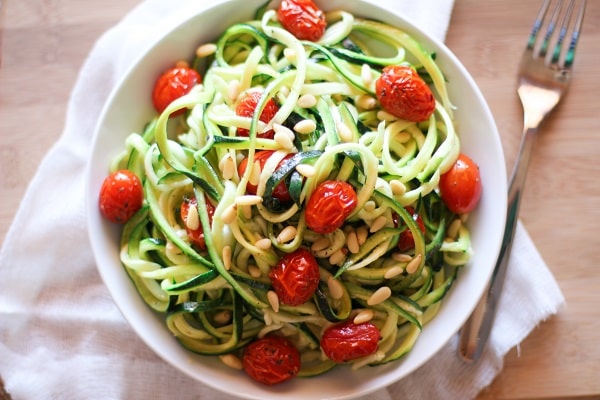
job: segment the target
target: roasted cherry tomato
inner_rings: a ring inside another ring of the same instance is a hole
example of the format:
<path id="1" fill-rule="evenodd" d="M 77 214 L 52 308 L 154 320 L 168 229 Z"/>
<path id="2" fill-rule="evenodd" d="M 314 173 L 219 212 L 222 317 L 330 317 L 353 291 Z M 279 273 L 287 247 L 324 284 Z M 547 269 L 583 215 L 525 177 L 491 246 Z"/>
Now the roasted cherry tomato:
<path id="1" fill-rule="evenodd" d="M 397 247 L 400 251 L 405 251 L 411 249 L 415 247 L 414 237 L 412 232 L 409 228 L 400 233 L 398 242 Z M 422 233 L 425 234 L 426 230 L 424 222 L 421 216 L 417 213 L 413 207 L 408 206 L 404 208 L 409 212 L 409 213 L 417 224 Z M 397 214 L 394 214 L 394 222 L 397 227 L 399 218 Z"/>
<path id="2" fill-rule="evenodd" d="M 300 353 L 290 340 L 280 336 L 273 335 L 269 335 L 252 342 L 246 346 L 243 353 L 242 360 L 243 367 L 245 371 L 250 377 L 259 382 L 268 385 L 274 385 L 286 381 L 295 377 L 298 373 L 300 369 L 301 363 Z"/>
<path id="3" fill-rule="evenodd" d="M 342 181 L 327 180 L 319 184 L 310 196 L 305 208 L 305 220 L 308 227 L 315 232 L 323 234 L 331 233 L 342 226 L 347 217 L 352 213 L 357 204 L 357 195 L 354 189 L 349 183 Z"/>
<path id="4" fill-rule="evenodd" d="M 259 90 L 251 90 L 246 92 L 236 105 L 236 115 L 249 118 L 253 117 L 256 111 L 257 105 L 259 102 L 263 93 Z M 279 109 L 278 105 L 272 97 L 267 102 L 260 115 L 259 120 L 262 122 L 267 123 L 271 121 Z M 272 139 L 274 136 L 274 131 L 271 129 L 262 133 L 257 133 L 256 137 Z M 237 135 L 247 137 L 249 136 L 249 130 L 244 128 L 237 128 Z"/>
<path id="5" fill-rule="evenodd" d="M 119 170 L 112 173 L 104 180 L 100 190 L 99 199 L 99 207 L 102 215 L 109 220 L 116 223 L 126 223 L 142 206 L 144 197 L 142 184 L 139 178 L 132 172 L 128 170 Z"/>
<path id="6" fill-rule="evenodd" d="M 198 72 L 192 68 L 184 67 L 173 67 L 164 72 L 157 80 L 154 87 L 152 95 L 152 99 L 155 109 L 161 114 L 170 103 L 188 93 L 197 84 L 201 83 L 201 78 Z M 185 110 L 179 110 L 171 115 L 181 114 Z"/>
<path id="7" fill-rule="evenodd" d="M 287 305 L 294 306 L 302 304 L 309 300 L 316 290 L 320 279 L 319 267 L 315 258 L 306 248 L 299 248 L 294 252 L 284 255 L 270 271 L 269 276 L 274 290 L 278 296 L 280 302 Z"/>
<path id="8" fill-rule="evenodd" d="M 277 13 L 279 21 L 284 28 L 294 35 L 297 39 L 302 40 L 316 41 L 320 39 L 324 32 L 327 25 L 323 11 L 311 0 L 283 0 L 280 4 Z"/>
<path id="9" fill-rule="evenodd" d="M 200 222 L 197 228 L 192 229 L 187 222 L 188 215 L 192 207 L 197 207 L 197 201 L 195 197 L 189 198 L 185 197 L 180 207 L 180 216 L 182 220 L 186 230 L 188 237 L 192 243 L 196 245 L 200 250 L 206 250 L 205 237 L 203 228 Z M 206 203 L 206 208 L 209 218 L 210 223 L 212 224 L 212 219 L 215 210 L 213 205 L 207 200 Z"/>
<path id="10" fill-rule="evenodd" d="M 417 122 L 424 121 L 428 119 L 434 111 L 436 103 L 432 92 L 428 85 L 418 74 L 414 69 L 408 66 L 396 65 L 394 66 L 388 66 L 384 68 L 381 75 L 375 82 L 376 95 L 383 109 L 389 113 L 399 118 Z"/>
<path id="11" fill-rule="evenodd" d="M 476 208 L 482 193 L 482 186 L 479 169 L 478 165 L 470 158 L 464 154 L 460 154 L 456 162 L 448 171 L 441 175 L 439 184 L 440 194 L 447 207 L 453 212 L 460 214 L 471 212 Z"/>
<path id="12" fill-rule="evenodd" d="M 292 200 L 285 182 L 281 182 L 273 189 L 272 197 L 276 199 L 282 204 L 288 203 Z M 254 156 L 254 162 L 259 162 L 260 169 L 264 168 L 264 165 L 274 152 L 270 150 L 266 150 L 262 151 L 257 151 Z M 238 167 L 238 172 L 241 177 L 245 172 L 247 167 L 248 159 L 244 158 L 240 163 Z M 257 190 L 257 186 L 250 183 L 248 183 L 246 188 L 247 193 L 255 195 Z M 290 154 L 282 159 L 278 165 L 279 166 L 286 160 L 292 157 L 294 155 Z"/>
<path id="13" fill-rule="evenodd" d="M 326 356 L 333 361 L 340 363 L 349 361 L 375 353 L 377 350 L 381 334 L 378 328 L 371 322 L 356 324 L 351 320 L 334 325 L 326 329 L 321 339 L 321 347 Z"/>

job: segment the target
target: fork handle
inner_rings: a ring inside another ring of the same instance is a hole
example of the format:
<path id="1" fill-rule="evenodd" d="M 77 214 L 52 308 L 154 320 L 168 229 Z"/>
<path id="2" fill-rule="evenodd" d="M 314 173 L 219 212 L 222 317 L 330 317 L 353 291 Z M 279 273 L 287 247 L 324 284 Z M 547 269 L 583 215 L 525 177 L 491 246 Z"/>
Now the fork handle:
<path id="1" fill-rule="evenodd" d="M 535 127 L 525 127 L 523 134 L 519 152 L 513 173 L 509 183 L 507 210 L 507 219 L 498 258 L 492 274 L 490 282 L 482 297 L 471 315 L 464 324 L 461 331 L 458 352 L 461 358 L 468 363 L 473 363 L 478 361 L 484 349 L 489 337 L 504 283 L 517 223 L 521 197 L 525 182 L 532 148 L 537 134 L 537 123 Z"/>

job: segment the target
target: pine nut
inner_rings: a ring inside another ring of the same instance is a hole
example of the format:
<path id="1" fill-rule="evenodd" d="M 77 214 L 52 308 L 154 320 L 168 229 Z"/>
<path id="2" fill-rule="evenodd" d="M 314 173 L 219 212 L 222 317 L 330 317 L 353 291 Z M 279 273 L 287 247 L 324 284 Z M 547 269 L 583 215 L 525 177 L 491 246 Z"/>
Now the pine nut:
<path id="1" fill-rule="evenodd" d="M 307 164 L 298 164 L 295 168 L 297 172 L 304 176 L 308 178 L 313 176 L 317 173 L 316 172 L 315 168 L 311 165 Z"/>
<path id="2" fill-rule="evenodd" d="M 348 248 L 348 249 L 351 253 L 355 254 L 359 252 L 360 248 L 356 231 L 352 231 L 347 234 L 346 239 L 346 244 Z"/>
<path id="3" fill-rule="evenodd" d="M 303 134 L 308 134 L 314 132 L 316 129 L 316 122 L 310 119 L 304 119 L 295 124 L 293 129 L 298 133 Z"/>
<path id="4" fill-rule="evenodd" d="M 254 278 L 260 278 L 262 274 L 260 270 L 257 266 L 252 264 L 248 266 L 248 274 Z"/>
<path id="5" fill-rule="evenodd" d="M 376 203 L 374 201 L 370 200 L 364 204 L 364 210 L 369 213 L 374 211 L 376 207 Z"/>
<path id="6" fill-rule="evenodd" d="M 230 101 L 233 102 L 237 99 L 240 94 L 241 87 L 241 83 L 237 80 L 231 80 L 229 84 L 227 90 L 227 95 Z"/>
<path id="7" fill-rule="evenodd" d="M 266 250 L 270 249 L 272 244 L 270 239 L 266 238 L 263 238 L 256 241 L 255 244 L 256 247 L 262 250 Z"/>
<path id="8" fill-rule="evenodd" d="M 235 204 L 231 204 L 224 210 L 221 216 L 221 220 L 226 224 L 230 224 L 234 222 L 237 217 L 237 207 Z"/>
<path id="9" fill-rule="evenodd" d="M 392 258 L 394 261 L 407 263 L 411 261 L 413 259 L 412 256 L 409 255 L 404 253 L 396 252 L 394 253 L 392 253 Z"/>
<path id="10" fill-rule="evenodd" d="M 368 322 L 372 320 L 374 316 L 374 311 L 370 309 L 363 309 L 357 313 L 353 320 L 353 323 L 357 325 Z"/>
<path id="11" fill-rule="evenodd" d="M 369 65 L 364 63 L 361 67 L 361 78 L 365 86 L 368 87 L 370 86 L 373 80 L 372 71 Z"/>
<path id="12" fill-rule="evenodd" d="M 236 165 L 234 160 L 230 153 L 226 153 L 221 159 L 218 166 L 221 172 L 224 179 L 229 180 L 233 178 L 235 174 L 236 170 Z"/>
<path id="13" fill-rule="evenodd" d="M 175 67 L 180 68 L 187 68 L 189 67 L 189 63 L 187 61 L 183 60 L 180 60 L 175 63 Z"/>
<path id="14" fill-rule="evenodd" d="M 347 250 L 342 248 L 338 250 L 329 257 L 329 263 L 332 265 L 337 265 L 343 262 L 346 256 L 346 254 Z"/>
<path id="15" fill-rule="evenodd" d="M 406 266 L 406 272 L 410 274 L 416 272 L 421 262 L 422 256 L 419 252 Z"/>
<path id="16" fill-rule="evenodd" d="M 352 132 L 348 126 L 344 123 L 344 122 L 340 121 L 336 123 L 336 128 L 339 136 L 343 143 L 344 142 L 352 142 L 353 138 L 353 136 Z"/>
<path id="17" fill-rule="evenodd" d="M 224 267 L 227 270 L 231 270 L 232 252 L 231 246 L 227 245 L 223 247 L 222 254 L 223 263 Z"/>
<path id="18" fill-rule="evenodd" d="M 385 216 L 381 215 L 374 220 L 370 228 L 370 232 L 373 233 L 378 231 L 384 227 L 386 226 L 387 220 Z"/>
<path id="19" fill-rule="evenodd" d="M 294 145 L 293 140 L 287 133 L 287 132 L 282 131 L 278 131 L 276 130 L 274 135 L 274 139 L 280 147 L 286 150 L 290 150 L 294 148 Z"/>
<path id="20" fill-rule="evenodd" d="M 238 206 L 251 206 L 256 205 L 262 203 L 262 197 L 257 195 L 242 195 L 235 198 L 235 204 Z"/>
<path id="21" fill-rule="evenodd" d="M 242 370 L 243 368 L 243 364 L 240 358 L 233 354 L 225 354 L 220 356 L 220 359 L 222 363 L 228 367 L 229 367 L 236 370 Z"/>
<path id="22" fill-rule="evenodd" d="M 278 312 L 279 310 L 279 305 L 280 305 L 278 296 L 275 291 L 271 290 L 270 289 L 267 293 L 267 299 L 273 310 L 273 311 Z"/>
<path id="23" fill-rule="evenodd" d="M 315 96 L 311 94 L 304 94 L 299 98 L 297 102 L 297 106 L 301 108 L 311 108 L 316 106 L 317 102 L 317 100 Z"/>
<path id="24" fill-rule="evenodd" d="M 248 219 L 252 218 L 252 207 L 249 205 L 244 205 L 240 207 L 242 214 L 243 215 L 245 219 L 250 220 Z"/>
<path id="25" fill-rule="evenodd" d="M 385 272 L 384 277 L 386 279 L 391 279 L 403 273 L 404 272 L 404 268 L 398 265 L 397 265 L 390 268 Z"/>
<path id="26" fill-rule="evenodd" d="M 209 56 L 215 53 L 217 49 L 217 48 L 216 44 L 212 43 L 207 43 L 200 46 L 196 49 L 196 56 L 199 58 L 204 58 Z"/>
<path id="27" fill-rule="evenodd" d="M 357 229 L 356 228 L 356 233 L 359 246 L 365 243 L 368 237 L 368 231 L 367 227 L 363 226 L 362 226 Z"/>
<path id="28" fill-rule="evenodd" d="M 286 226 L 279 234 L 276 239 L 279 244 L 286 243 L 292 240 L 296 237 L 297 233 L 297 231 L 296 227 L 289 225 L 291 226 Z"/>
<path id="29" fill-rule="evenodd" d="M 332 298 L 336 300 L 340 299 L 343 297 L 344 291 L 342 284 L 336 279 L 332 276 L 329 276 L 327 282 L 329 292 Z"/>
<path id="30" fill-rule="evenodd" d="M 219 312 L 214 315 L 213 320 L 217 325 L 224 325 L 231 321 L 231 318 L 232 314 L 230 310 L 224 310 Z"/>
<path id="31" fill-rule="evenodd" d="M 458 233 L 462 225 L 462 221 L 459 219 L 454 219 L 448 228 L 446 233 L 447 237 L 454 239 L 458 236 Z"/>
<path id="32" fill-rule="evenodd" d="M 388 299 L 391 295 L 391 289 L 387 286 L 383 286 L 379 288 L 369 297 L 368 301 L 367 299 L 367 304 L 371 306 L 379 304 L 383 302 Z"/>
<path id="33" fill-rule="evenodd" d="M 325 249 L 331 245 L 331 244 L 330 240 L 326 237 L 322 237 L 317 240 L 311 245 L 311 249 L 313 252 L 317 252 Z"/>
<path id="34" fill-rule="evenodd" d="M 395 135 L 394 140 L 399 143 L 405 143 L 412 139 L 412 135 L 408 132 L 402 131 L 404 132 L 400 132 Z"/>
<path id="35" fill-rule="evenodd" d="M 190 206 L 187 214 L 185 223 L 187 228 L 191 230 L 195 230 L 199 228 L 200 226 L 200 221 L 197 207 L 195 206 Z"/>
<path id="36" fill-rule="evenodd" d="M 250 172 L 249 181 L 249 183 L 255 186 L 257 186 L 260 181 L 261 167 L 259 162 L 258 161 L 254 161 L 252 168 Z"/>
<path id="37" fill-rule="evenodd" d="M 361 94 L 363 95 L 358 96 L 356 100 L 356 106 L 365 110 L 370 110 L 374 109 L 377 105 L 377 100 L 372 96 L 365 94 Z"/>
<path id="38" fill-rule="evenodd" d="M 406 191 L 406 187 L 403 182 L 400 181 L 400 180 L 394 179 L 390 181 L 390 186 L 393 194 L 399 196 L 403 195 Z"/>
<path id="39" fill-rule="evenodd" d="M 385 111 L 381 110 L 377 112 L 377 118 L 382 121 L 386 121 L 387 122 L 396 120 L 398 118 L 393 115 Z"/>

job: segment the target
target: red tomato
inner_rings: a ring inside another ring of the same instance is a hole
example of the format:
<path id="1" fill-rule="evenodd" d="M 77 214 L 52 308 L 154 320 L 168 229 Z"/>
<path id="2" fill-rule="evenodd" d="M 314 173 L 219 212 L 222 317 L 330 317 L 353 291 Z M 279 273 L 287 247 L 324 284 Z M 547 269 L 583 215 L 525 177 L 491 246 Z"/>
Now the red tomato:
<path id="1" fill-rule="evenodd" d="M 320 278 L 319 267 L 315 258 L 307 249 L 301 248 L 291 253 L 284 255 L 270 271 L 269 276 L 274 290 L 277 294 L 280 302 L 287 305 L 294 306 L 302 304 L 309 300 L 317 289 Z"/>
<path id="2" fill-rule="evenodd" d="M 383 69 L 382 74 L 376 81 L 376 95 L 383 109 L 393 115 L 399 118 L 417 122 L 424 121 L 428 119 L 433 112 L 436 104 L 435 99 L 431 90 L 427 84 L 417 73 L 412 67 L 397 65 L 395 66 L 388 66 Z"/>
<path id="3" fill-rule="evenodd" d="M 302 40 L 316 41 L 322 37 L 327 25 L 323 11 L 311 0 L 283 0 L 278 9 L 277 13 L 279 21 L 284 28 L 294 35 L 297 39 Z"/>
<path id="4" fill-rule="evenodd" d="M 190 92 L 193 87 L 201 82 L 201 78 L 199 74 L 196 70 L 186 67 L 173 67 L 164 72 L 157 80 L 154 87 L 152 95 L 153 106 L 161 114 L 170 103 Z M 185 110 L 179 110 L 171 115 L 181 114 Z"/>
<path id="5" fill-rule="evenodd" d="M 348 320 L 339 324 L 334 325 L 326 329 L 321 339 L 321 347 L 326 356 L 332 360 L 339 363 L 346 362 L 375 353 L 377 350 L 381 334 L 379 330 L 373 323 L 369 322 L 359 324 L 355 324 L 352 320 Z"/>
<path id="6" fill-rule="evenodd" d="M 182 203 L 180 209 L 180 217 L 184 223 L 185 227 L 188 237 L 192 243 L 196 245 L 200 250 L 206 250 L 206 246 L 204 236 L 204 231 L 201 223 L 198 228 L 194 229 L 189 228 L 185 223 L 186 220 L 189 213 L 190 208 L 197 207 L 197 200 L 194 198 L 185 198 Z M 215 209 L 213 205 L 208 201 L 206 201 L 206 208 L 209 218 L 210 223 L 212 224 L 212 218 L 214 214 Z"/>
<path id="7" fill-rule="evenodd" d="M 476 208 L 482 193 L 482 186 L 479 169 L 478 165 L 473 162 L 473 160 L 464 154 L 460 154 L 454 165 L 445 173 L 441 175 L 439 184 L 440 194 L 446 205 L 452 212 L 460 214 L 471 212 Z"/>
<path id="8" fill-rule="evenodd" d="M 281 182 L 273 189 L 272 197 L 277 199 L 281 203 L 287 203 L 292 200 L 285 182 Z M 260 166 L 261 170 L 274 152 L 270 150 L 265 150 L 263 151 L 256 151 L 254 158 L 254 162 L 258 161 Z M 244 174 L 247 167 L 248 159 L 244 158 L 240 163 L 238 167 L 238 172 L 240 176 Z M 246 188 L 247 193 L 255 195 L 257 190 L 257 186 L 250 183 L 248 183 Z M 282 159 L 278 165 L 278 167 L 286 160 L 294 156 L 290 154 Z"/>
<path id="9" fill-rule="evenodd" d="M 258 90 L 250 90 L 241 98 L 236 107 L 236 115 L 249 118 L 253 117 L 256 111 L 257 105 L 260 100 L 263 93 Z M 267 123 L 271 121 L 279 109 L 278 105 L 272 97 L 267 102 L 259 118 L 261 122 Z M 274 136 L 274 132 L 272 129 L 261 133 L 257 133 L 256 137 L 272 139 Z M 249 130 L 244 128 L 237 128 L 237 136 L 249 137 Z"/>
<path id="10" fill-rule="evenodd" d="M 331 233 L 342 226 L 347 217 L 351 214 L 357 204 L 357 196 L 353 187 L 345 181 L 339 181 L 330 180 L 320 183 L 311 195 L 305 207 L 305 218 L 307 226 L 315 232 L 323 234 Z"/>
<path id="11" fill-rule="evenodd" d="M 414 248 L 415 246 L 414 238 L 411 229 L 407 229 L 400 233 L 399 240 L 397 246 L 400 251 L 405 251 Z M 407 205 L 406 210 L 412 215 L 413 219 L 417 224 L 422 233 L 425 234 L 426 230 L 424 222 L 421 216 L 417 213 L 413 207 Z M 399 225 L 396 220 L 399 216 L 395 215 L 395 225 Z"/>
<path id="12" fill-rule="evenodd" d="M 118 170 L 105 178 L 101 187 L 99 197 L 99 207 L 102 215 L 109 220 L 116 223 L 126 223 L 142 206 L 144 197 L 142 184 L 139 178 L 132 172 L 128 170 Z"/>
<path id="13" fill-rule="evenodd" d="M 259 382 L 268 385 L 272 385 L 283 382 L 295 377 L 299 372 L 301 364 L 300 353 L 292 343 L 287 339 L 283 337 L 274 335 L 269 335 L 255 341 L 247 345 L 243 353 L 242 362 L 244 370 L 250 377 Z"/>

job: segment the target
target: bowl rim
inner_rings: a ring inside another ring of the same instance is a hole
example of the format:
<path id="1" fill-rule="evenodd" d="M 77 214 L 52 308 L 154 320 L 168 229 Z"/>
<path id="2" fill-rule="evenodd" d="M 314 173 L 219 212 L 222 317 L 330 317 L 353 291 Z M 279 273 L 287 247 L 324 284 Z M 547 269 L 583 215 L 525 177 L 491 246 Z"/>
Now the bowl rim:
<path id="1" fill-rule="evenodd" d="M 102 242 L 103 237 L 114 235 L 118 228 L 100 220 L 97 212 L 98 174 L 98 146 L 102 146 L 100 137 L 104 132 L 103 127 L 110 115 L 113 102 L 118 99 L 130 80 L 134 79 L 139 65 L 156 56 L 157 50 L 166 39 L 178 33 L 198 19 L 222 9 L 229 9 L 242 0 L 218 1 L 206 6 L 196 6 L 197 10 L 167 29 L 143 49 L 121 76 L 111 91 L 103 107 L 94 130 L 92 154 L 86 167 L 86 205 L 88 232 L 98 270 L 119 310 L 142 341 L 164 360 L 189 376 L 216 390 L 251 399 L 278 398 L 285 394 L 290 399 L 297 394 L 286 385 L 276 388 L 259 386 L 250 381 L 242 394 L 234 389 L 234 385 L 221 386 L 216 379 L 217 375 L 212 374 L 204 366 L 215 367 L 209 362 L 204 364 L 207 357 L 195 355 L 188 350 L 183 349 L 187 355 L 187 364 L 184 355 L 179 352 L 175 361 L 172 357 L 173 346 L 161 349 L 156 345 L 166 339 L 166 335 L 147 332 L 148 325 L 157 327 L 156 321 L 147 321 L 148 310 L 138 313 L 141 299 L 127 298 L 132 289 L 126 287 L 129 279 L 121 268 L 121 279 L 114 277 L 115 272 L 106 268 L 107 259 L 104 253 L 108 248 Z M 481 109 L 484 125 L 492 130 L 487 138 L 494 146 L 498 181 L 494 193 L 506 193 L 506 173 L 504 167 L 504 157 L 497 127 L 488 105 L 470 73 L 446 45 L 407 20 L 399 10 L 376 4 L 370 0 L 356 0 L 350 8 L 362 9 L 367 6 L 369 15 L 377 13 L 382 21 L 398 26 L 433 50 L 443 62 L 452 66 L 468 86 L 470 94 Z M 486 285 L 481 284 L 469 298 L 470 305 L 464 309 L 454 321 L 451 328 L 453 332 L 426 351 L 424 357 L 412 362 L 411 352 L 401 361 L 373 368 L 382 373 L 370 373 L 366 381 L 353 387 L 348 381 L 347 369 L 333 377 L 340 387 L 339 393 L 327 393 L 327 398 L 347 399 L 373 392 L 409 375 L 428 361 L 447 343 L 474 309 L 477 299 L 482 295 Z M 506 196 L 493 199 L 498 207 L 495 225 L 503 226 L 506 216 Z M 500 249 L 500 234 L 499 231 L 486 249 L 494 260 Z M 487 271 L 479 277 L 488 281 L 494 268 L 487 265 Z M 323 9 L 332 9 L 344 1 L 332 0 Z M 360 373 L 349 372 L 354 380 Z M 310 382 L 321 382 L 320 377 L 315 377 Z M 306 398 L 307 393 L 300 393 L 300 398 Z M 175 338 L 170 340 L 181 347 Z M 109 160 L 104 160 L 107 170 Z M 207 373 L 203 378 L 198 372 Z M 482 196 L 486 197 L 486 187 Z M 453 286 L 460 286 L 460 281 Z M 423 330 L 427 332 L 428 324 Z"/>

